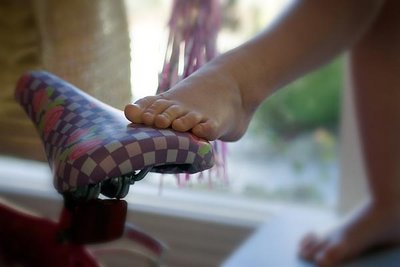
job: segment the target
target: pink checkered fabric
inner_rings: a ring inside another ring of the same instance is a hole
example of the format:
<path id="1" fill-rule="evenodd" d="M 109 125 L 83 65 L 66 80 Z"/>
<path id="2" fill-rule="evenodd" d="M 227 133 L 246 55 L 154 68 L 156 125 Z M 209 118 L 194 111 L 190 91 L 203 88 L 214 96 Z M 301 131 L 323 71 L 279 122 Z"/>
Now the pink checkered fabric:
<path id="1" fill-rule="evenodd" d="M 41 71 L 34 71 L 21 76 L 16 89 L 15 96 L 35 125 L 42 139 L 47 157 L 54 176 L 54 185 L 60 193 L 74 190 L 78 187 L 90 184 L 96 184 L 110 178 L 122 176 L 142 169 L 151 168 L 152 172 L 171 173 L 196 173 L 212 167 L 214 161 L 212 147 L 207 141 L 201 140 L 189 133 L 179 133 L 169 129 L 155 129 L 141 125 L 131 124 L 125 118 L 122 112 L 111 107 L 99 101 L 59 78 L 47 72 Z"/>

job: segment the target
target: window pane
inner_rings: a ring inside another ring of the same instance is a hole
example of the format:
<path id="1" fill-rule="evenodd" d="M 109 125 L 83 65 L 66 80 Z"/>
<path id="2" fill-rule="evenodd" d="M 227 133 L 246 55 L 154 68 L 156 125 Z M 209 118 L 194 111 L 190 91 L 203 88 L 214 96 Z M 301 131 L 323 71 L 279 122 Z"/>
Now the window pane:
<path id="1" fill-rule="evenodd" d="M 338 172 L 338 132 L 341 86 L 341 60 L 339 59 L 325 67 L 294 82 L 265 102 L 257 112 L 247 133 L 240 141 L 228 145 L 229 152 L 227 166 L 228 182 L 214 172 L 210 178 L 208 173 L 192 176 L 188 182 L 181 176 L 183 183 L 178 184 L 175 176 L 150 175 L 144 182 L 158 186 L 161 182 L 164 189 L 182 187 L 186 190 L 218 195 L 237 196 L 273 203 L 286 202 L 331 207 L 336 203 L 336 187 Z M 157 86 L 157 76 L 163 61 L 168 33 L 167 23 L 172 1 L 139 1 L 127 0 L 127 7 L 130 21 L 132 44 L 132 82 L 134 99 L 155 93 Z M 277 16 L 291 1 L 228 1 L 222 1 L 223 9 L 223 25 L 218 40 L 219 52 L 226 51 L 242 43 L 272 23 Z"/>

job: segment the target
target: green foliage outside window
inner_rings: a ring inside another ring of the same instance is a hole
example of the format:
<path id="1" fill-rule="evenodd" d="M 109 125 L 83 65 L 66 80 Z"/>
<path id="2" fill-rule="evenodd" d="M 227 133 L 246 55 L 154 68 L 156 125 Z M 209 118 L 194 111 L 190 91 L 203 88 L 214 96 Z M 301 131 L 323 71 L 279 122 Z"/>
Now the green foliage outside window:
<path id="1" fill-rule="evenodd" d="M 337 129 L 340 116 L 340 109 L 342 81 L 342 64 L 343 60 L 338 59 L 320 69 L 301 78 L 293 82 L 272 96 L 260 107 L 255 116 L 255 131 L 264 133 L 266 132 L 270 135 L 277 136 L 291 137 L 321 127 L 331 129 Z"/>

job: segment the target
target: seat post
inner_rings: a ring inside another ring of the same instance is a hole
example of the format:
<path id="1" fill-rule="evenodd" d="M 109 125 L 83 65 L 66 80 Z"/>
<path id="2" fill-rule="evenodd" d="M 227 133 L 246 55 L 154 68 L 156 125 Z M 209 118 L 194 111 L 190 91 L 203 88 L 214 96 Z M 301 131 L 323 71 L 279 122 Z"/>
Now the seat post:
<path id="1" fill-rule="evenodd" d="M 59 222 L 59 237 L 62 241 L 69 242 L 76 244 L 90 244 L 108 242 L 120 238 L 124 232 L 127 209 L 127 204 L 125 200 L 109 199 L 102 199 L 80 200 L 74 199 L 68 196 L 64 196 L 64 205 Z"/>

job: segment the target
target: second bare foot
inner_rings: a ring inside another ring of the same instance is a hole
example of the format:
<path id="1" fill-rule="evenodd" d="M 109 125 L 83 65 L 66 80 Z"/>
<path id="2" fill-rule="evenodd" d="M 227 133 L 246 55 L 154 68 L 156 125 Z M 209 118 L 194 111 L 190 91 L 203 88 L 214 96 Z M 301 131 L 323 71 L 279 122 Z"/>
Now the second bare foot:
<path id="1" fill-rule="evenodd" d="M 400 244 L 400 228 L 398 227 L 400 223 L 400 205 L 396 205 L 392 207 L 368 203 L 360 209 L 335 230 L 325 236 L 319 236 L 313 233 L 307 235 L 302 241 L 300 245 L 300 256 L 307 260 L 314 262 L 319 266 L 334 266 L 347 260 L 352 259 L 371 249 L 381 246 Z"/>

